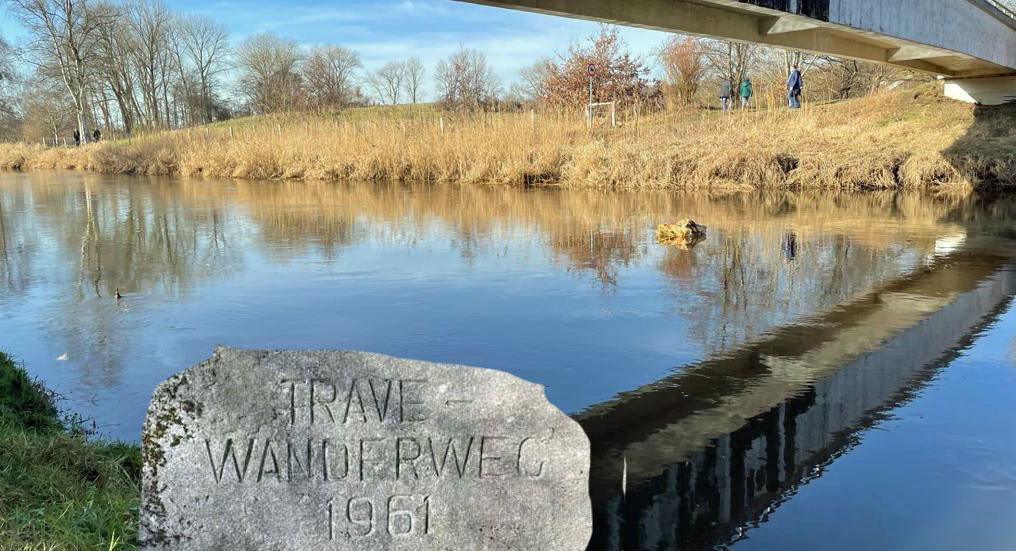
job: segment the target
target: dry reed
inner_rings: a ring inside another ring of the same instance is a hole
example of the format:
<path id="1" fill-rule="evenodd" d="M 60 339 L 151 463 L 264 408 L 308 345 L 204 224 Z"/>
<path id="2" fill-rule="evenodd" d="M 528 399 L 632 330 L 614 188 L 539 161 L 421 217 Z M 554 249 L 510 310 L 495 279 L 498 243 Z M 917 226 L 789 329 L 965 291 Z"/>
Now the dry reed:
<path id="1" fill-rule="evenodd" d="M 421 111 L 373 112 L 369 115 L 330 117 L 304 114 L 246 119 L 206 127 L 156 133 L 144 137 L 72 148 L 17 144 L 0 144 L 0 166 L 10 169 L 60 168 L 115 173 L 253 179 L 351 180 L 501 184 L 546 184 L 623 189 L 728 188 L 786 188 L 891 189 L 941 186 L 1016 185 L 1016 108 L 976 108 L 938 97 L 936 90 L 892 92 L 861 99 L 791 111 L 771 105 L 766 109 L 728 114 L 686 111 L 638 117 L 626 112 L 618 128 L 590 128 L 574 113 L 528 113 L 457 115 Z"/>

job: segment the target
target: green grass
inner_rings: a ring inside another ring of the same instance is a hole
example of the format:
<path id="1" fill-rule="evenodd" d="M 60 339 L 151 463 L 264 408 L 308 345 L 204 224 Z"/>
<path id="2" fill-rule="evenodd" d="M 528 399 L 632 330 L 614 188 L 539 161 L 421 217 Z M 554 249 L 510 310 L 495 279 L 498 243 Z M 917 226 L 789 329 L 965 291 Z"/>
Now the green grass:
<path id="1" fill-rule="evenodd" d="M 137 509 L 140 490 L 141 457 L 138 446 L 111 442 L 92 442 L 71 423 L 61 420 L 51 394 L 35 381 L 7 355 L 0 353 L 0 550 L 18 550 L 135 549 L 137 542 Z"/>

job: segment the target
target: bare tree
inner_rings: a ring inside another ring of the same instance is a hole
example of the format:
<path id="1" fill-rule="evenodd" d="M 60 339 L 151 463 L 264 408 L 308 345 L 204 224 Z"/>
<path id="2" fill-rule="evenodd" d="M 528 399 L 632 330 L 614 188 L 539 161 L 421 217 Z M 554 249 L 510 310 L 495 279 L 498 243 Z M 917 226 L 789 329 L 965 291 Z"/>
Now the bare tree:
<path id="1" fill-rule="evenodd" d="M 559 54 L 557 58 L 537 67 L 542 80 L 539 84 L 539 101 L 548 105 L 573 108 L 587 104 L 589 100 L 589 65 L 594 66 L 593 83 L 594 98 L 598 101 L 615 101 L 623 103 L 637 103 L 647 98 L 650 90 L 649 69 L 640 57 L 632 55 L 616 27 L 603 25 L 598 33 L 591 35 L 586 41 L 572 45 L 567 52 Z"/>
<path id="2" fill-rule="evenodd" d="M 554 69 L 553 61 L 549 58 L 542 58 L 531 66 L 524 68 L 520 71 L 521 84 L 524 95 L 529 99 L 534 99 L 545 97 L 548 92 L 545 88 Z"/>
<path id="3" fill-rule="evenodd" d="M 362 65 L 358 54 L 346 48 L 331 45 L 315 47 L 311 50 L 303 66 L 304 81 L 310 101 L 318 108 L 344 107 L 354 102 L 359 94 L 355 85 L 355 73 Z"/>
<path id="4" fill-rule="evenodd" d="M 171 69 L 170 50 L 172 19 L 168 9 L 158 0 L 141 0 L 134 4 L 128 4 L 127 20 L 132 40 L 130 56 L 142 96 L 147 125 L 155 127 L 170 125 L 167 101 L 165 97 L 167 90 L 167 75 Z"/>
<path id="5" fill-rule="evenodd" d="M 214 119 L 212 112 L 215 80 L 227 67 L 226 61 L 229 53 L 228 44 L 228 32 L 223 25 L 205 17 L 197 15 L 187 15 L 176 18 L 177 39 L 182 45 L 182 61 L 186 63 L 196 76 L 201 117 L 204 122 L 210 122 Z"/>
<path id="6" fill-rule="evenodd" d="M 259 33 L 250 36 L 239 45 L 236 52 L 235 64 L 239 71 L 239 90 L 246 98 L 254 112 L 264 113 L 289 110 L 297 107 L 300 101 L 300 77 L 298 72 L 301 59 L 298 44 L 294 41 L 282 38 L 270 33 Z"/>
<path id="7" fill-rule="evenodd" d="M 367 80 L 368 84 L 379 100 L 383 103 L 388 103 L 393 105 L 399 103 L 400 95 L 406 80 L 406 64 L 403 62 L 389 62 L 376 71 L 370 74 Z"/>
<path id="8" fill-rule="evenodd" d="M 20 116 L 19 102 L 15 94 L 15 84 L 21 79 L 17 78 L 15 66 L 13 62 L 12 49 L 5 39 L 0 38 L 0 136 L 5 138 L 14 136 L 20 127 Z"/>
<path id="9" fill-rule="evenodd" d="M 404 66 L 405 72 L 405 89 L 411 103 L 415 104 L 420 101 L 426 69 L 422 63 L 418 58 L 413 57 L 406 61 Z"/>
<path id="10" fill-rule="evenodd" d="M 460 109 L 476 109 L 493 102 L 500 91 L 500 84 L 492 69 L 488 64 L 484 55 L 479 51 L 461 48 L 446 59 L 439 62 L 436 68 L 435 74 L 437 93 L 441 103 L 448 107 Z"/>
<path id="11" fill-rule="evenodd" d="M 90 10 L 87 0 L 7 0 L 10 7 L 26 27 L 30 35 L 28 46 L 35 64 L 40 65 L 53 60 L 58 68 L 62 80 L 73 101 L 77 126 L 83 140 L 87 136 L 86 127 L 88 86 L 93 63 L 96 57 L 99 29 L 109 15 Z"/>
<path id="12" fill-rule="evenodd" d="M 759 46 L 752 44 L 714 40 L 706 40 L 702 42 L 704 55 L 710 67 L 723 78 L 730 81 L 735 87 L 747 76 L 750 67 L 758 61 L 761 51 Z"/>
<path id="13" fill-rule="evenodd" d="M 141 111 L 136 102 L 134 73 L 131 64 L 131 53 L 133 46 L 130 33 L 126 23 L 120 15 L 119 8 L 107 2 L 98 2 L 90 8 L 97 13 L 105 14 L 97 30 L 96 85 L 105 85 L 112 94 L 117 105 L 122 125 L 127 135 L 132 132 L 136 117 Z"/>
<path id="14" fill-rule="evenodd" d="M 785 73 L 788 76 L 794 67 L 798 68 L 802 75 L 806 75 L 808 71 L 812 68 L 821 60 L 820 56 L 815 55 L 793 50 L 785 50 L 782 52 L 784 61 Z"/>
<path id="15" fill-rule="evenodd" d="M 24 108 L 22 130 L 22 138 L 29 141 L 37 141 L 41 138 L 51 136 L 55 138 L 69 127 L 73 127 L 75 118 L 73 106 L 68 100 L 66 90 L 59 81 L 42 74 L 37 74 L 28 84 L 23 102 Z"/>
<path id="16" fill-rule="evenodd" d="M 659 53 L 659 57 L 665 71 L 667 80 L 667 92 L 681 103 L 688 104 L 692 101 L 706 75 L 707 67 L 704 49 L 699 39 L 692 37 L 674 37 L 665 44 Z"/>

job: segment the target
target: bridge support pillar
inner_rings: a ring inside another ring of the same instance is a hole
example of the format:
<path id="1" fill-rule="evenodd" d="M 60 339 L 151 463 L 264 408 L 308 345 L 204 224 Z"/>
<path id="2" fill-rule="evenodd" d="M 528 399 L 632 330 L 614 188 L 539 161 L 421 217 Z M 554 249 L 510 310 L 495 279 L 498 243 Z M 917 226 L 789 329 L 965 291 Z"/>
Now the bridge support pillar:
<path id="1" fill-rule="evenodd" d="M 1011 76 L 978 78 L 952 79 L 945 80 L 945 95 L 949 98 L 969 103 L 984 105 L 1000 105 L 1008 103 L 1016 103 L 1016 75 Z"/>

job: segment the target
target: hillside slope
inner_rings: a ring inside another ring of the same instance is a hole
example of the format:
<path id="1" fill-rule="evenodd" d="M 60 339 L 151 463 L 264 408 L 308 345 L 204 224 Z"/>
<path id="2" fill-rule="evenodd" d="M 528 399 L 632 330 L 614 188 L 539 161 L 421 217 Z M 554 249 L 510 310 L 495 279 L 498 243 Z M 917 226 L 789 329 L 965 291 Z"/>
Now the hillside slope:
<path id="1" fill-rule="evenodd" d="M 575 113 L 532 113 L 461 115 L 406 110 L 330 117 L 302 114 L 254 118 L 202 128 L 163 132 L 144 137 L 75 148 L 47 148 L 18 144 L 0 145 L 0 166 L 10 169 L 66 168 L 109 173 L 158 174 L 213 178 L 419 181 L 494 184 L 542 184 L 581 187 L 640 188 L 699 188 L 704 187 L 886 189 L 946 186 L 1016 186 L 1016 106 L 976 107 L 945 99 L 932 87 L 792 110 L 783 109 L 732 113 L 687 111 L 637 118 L 628 114 L 617 129 L 599 126 L 590 131 Z"/>

